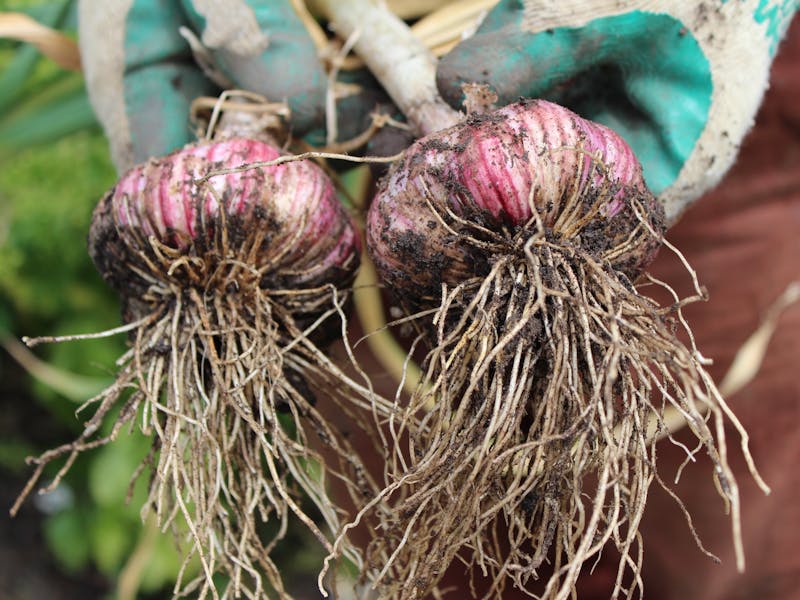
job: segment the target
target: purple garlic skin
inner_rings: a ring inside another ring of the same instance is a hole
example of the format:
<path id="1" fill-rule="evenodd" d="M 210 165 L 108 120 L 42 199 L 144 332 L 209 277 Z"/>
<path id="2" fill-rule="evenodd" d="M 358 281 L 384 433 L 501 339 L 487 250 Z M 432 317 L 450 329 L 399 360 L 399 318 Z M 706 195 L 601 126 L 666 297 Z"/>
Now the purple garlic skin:
<path id="1" fill-rule="evenodd" d="M 361 246 L 356 227 L 339 202 L 328 176 L 316 165 L 307 161 L 293 161 L 273 166 L 255 167 L 202 179 L 213 172 L 276 159 L 282 153 L 269 143 L 236 137 L 223 141 L 193 143 L 164 157 L 151 159 L 127 172 L 96 206 L 89 236 L 89 252 L 102 276 L 124 297 L 141 296 L 154 282 L 170 280 L 180 285 L 208 286 L 210 281 L 189 277 L 180 281 L 181 268 L 168 275 L 167 269 L 153 269 L 153 241 L 159 242 L 175 260 L 182 256 L 204 260 L 202 271 L 211 278 L 220 266 L 230 269 L 236 260 L 241 263 L 241 271 L 257 275 L 263 289 L 306 289 L 331 284 L 341 288 L 350 285 L 358 268 Z"/>
<path id="2" fill-rule="evenodd" d="M 466 121 L 418 140 L 390 170 L 371 206 L 367 223 L 367 244 L 381 276 L 398 295 L 425 298 L 428 304 L 438 303 L 442 282 L 452 286 L 487 272 L 492 260 L 486 249 L 468 241 L 468 237 L 486 241 L 505 240 L 507 252 L 520 252 L 524 241 L 543 227 L 549 238 L 584 251 L 634 280 L 655 257 L 664 228 L 663 208 L 645 186 L 641 166 L 628 145 L 610 128 L 586 120 L 558 105 L 543 100 L 524 100 L 487 114 L 470 117 Z M 637 209 L 648 223 L 650 231 L 636 215 Z"/>

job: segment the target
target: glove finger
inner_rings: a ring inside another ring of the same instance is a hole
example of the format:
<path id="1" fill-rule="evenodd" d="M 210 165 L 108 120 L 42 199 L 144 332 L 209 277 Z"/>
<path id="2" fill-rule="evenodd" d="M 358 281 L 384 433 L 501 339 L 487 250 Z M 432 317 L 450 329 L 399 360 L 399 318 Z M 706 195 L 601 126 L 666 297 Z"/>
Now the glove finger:
<path id="1" fill-rule="evenodd" d="M 79 4 L 79 39 L 87 89 L 95 112 L 109 140 L 113 160 L 119 173 L 152 156 L 161 156 L 184 144 L 192 138 L 188 120 L 188 106 L 194 97 L 214 91 L 194 66 L 186 43 L 178 33 L 178 28 L 186 22 L 181 10 L 172 3 L 159 0 L 108 0 L 101 3 L 83 0 Z"/>
<path id="2" fill-rule="evenodd" d="M 659 194 L 675 181 L 707 124 L 711 97 L 710 73 L 695 73 L 699 79 L 693 82 L 691 68 L 685 71 L 686 79 L 668 76 L 663 72 L 655 76 L 645 71 L 633 73 L 625 81 L 626 97 L 641 117 L 638 121 L 628 118 L 617 122 L 616 130 L 633 148 L 642 164 L 646 182 L 654 194 Z M 609 118 L 605 124 L 613 128 L 616 123 Z"/>
<path id="3" fill-rule="evenodd" d="M 163 62 L 139 68 L 128 73 L 124 81 L 124 96 L 130 130 L 132 164 L 137 164 L 155 156 L 162 156 L 194 140 L 195 136 L 190 125 L 190 105 L 195 98 L 206 95 L 215 95 L 219 92 L 203 75 L 199 70 L 191 65 L 174 62 Z"/>
<path id="4" fill-rule="evenodd" d="M 324 124 L 324 112 L 327 78 L 318 57 L 316 48 L 290 3 L 286 1 L 238 0 L 222 3 L 211 0 L 182 0 L 183 7 L 193 29 L 202 33 L 202 41 L 211 51 L 217 66 L 236 86 L 261 94 L 274 101 L 288 100 L 292 113 L 292 130 L 300 135 Z"/>
<path id="5" fill-rule="evenodd" d="M 463 83 L 476 83 L 489 85 L 498 96 L 498 104 L 504 105 L 523 97 L 533 97 L 532 88 L 542 86 L 550 89 L 558 82 L 568 79 L 575 71 L 573 49 L 556 38 L 547 51 L 534 58 L 527 51 L 532 35 L 509 27 L 496 31 L 477 34 L 463 41 L 452 51 L 440 59 L 437 69 L 437 86 L 443 99 L 456 109 L 461 109 L 464 95 L 461 87 Z M 515 49 L 526 48 L 520 52 Z"/>
<path id="6" fill-rule="evenodd" d="M 179 33 L 179 29 L 190 24 L 177 3 L 160 0 L 134 0 L 125 22 L 125 55 L 127 68 L 124 80 L 124 97 L 129 122 L 134 161 L 138 163 L 152 156 L 162 156 L 192 141 L 195 137 L 189 121 L 191 102 L 199 96 L 218 94 L 216 86 L 205 78 L 195 63 L 187 42 Z"/>
<path id="7" fill-rule="evenodd" d="M 548 72 L 554 67 L 558 67 L 558 62 L 549 61 L 549 68 L 535 68 L 526 47 L 533 35 L 522 27 L 525 15 L 523 3 L 518 1 L 501 0 L 485 17 L 475 33 L 463 40 L 450 52 L 440 59 L 437 69 L 437 85 L 441 96 L 456 109 L 460 109 L 463 100 L 462 83 L 480 83 L 490 85 L 497 94 L 501 104 L 506 104 L 524 95 L 524 91 L 532 80 L 533 76 Z M 543 54 L 534 60 L 547 60 L 549 54 Z"/>

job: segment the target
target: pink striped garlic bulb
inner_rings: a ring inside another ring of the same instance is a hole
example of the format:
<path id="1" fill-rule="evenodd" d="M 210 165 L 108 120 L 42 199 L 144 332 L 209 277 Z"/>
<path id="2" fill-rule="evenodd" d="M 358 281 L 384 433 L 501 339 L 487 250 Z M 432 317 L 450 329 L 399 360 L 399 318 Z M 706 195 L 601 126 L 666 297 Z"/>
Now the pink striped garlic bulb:
<path id="1" fill-rule="evenodd" d="M 234 138 L 212 143 L 199 143 L 187 146 L 165 157 L 152 159 L 126 173 L 100 203 L 96 210 L 90 235 L 90 253 L 102 275 L 122 294 L 141 293 L 153 281 L 148 277 L 134 275 L 149 270 L 148 263 L 142 263 L 140 252 L 149 246 L 151 237 L 166 247 L 189 256 L 208 255 L 207 273 L 213 279 L 217 261 L 240 260 L 250 274 L 260 276 L 260 287 L 310 288 L 331 284 L 342 290 L 351 283 L 359 263 L 360 241 L 357 231 L 338 200 L 330 180 L 319 167 L 306 160 L 229 172 L 204 179 L 213 172 L 276 160 L 282 153 L 271 144 L 251 139 Z M 179 278 L 187 275 L 186 283 L 209 286 L 188 264 L 170 274 L 165 271 L 149 273 L 152 278 Z"/>
<path id="2" fill-rule="evenodd" d="M 367 566 L 382 597 L 409 599 L 431 595 L 450 564 L 463 562 L 486 577 L 486 597 L 499 597 L 513 585 L 534 597 L 570 598 L 582 565 L 600 554 L 606 542 L 616 545 L 620 574 L 608 597 L 630 592 L 621 582 L 638 581 L 640 563 L 638 529 L 656 462 L 652 428 L 662 424 L 664 407 L 672 405 L 692 423 L 692 431 L 712 460 L 727 502 L 737 503 L 734 479 L 716 436 L 702 415 L 709 409 L 721 420 L 726 410 L 695 352 L 677 338 L 670 310 L 639 294 L 635 285 L 663 241 L 664 211 L 643 182 L 641 167 L 629 147 L 614 132 L 547 101 L 529 100 L 478 116 L 418 140 L 390 170 L 371 206 L 367 226 L 367 247 L 390 294 L 417 330 L 416 348 L 424 347 L 421 382 L 409 400 L 403 417 L 392 420 L 397 457 L 381 497 L 391 506 L 369 548 Z"/>
<path id="3" fill-rule="evenodd" d="M 383 278 L 394 290 L 417 286 L 431 302 L 437 303 L 442 282 L 454 285 L 472 275 L 485 274 L 490 266 L 491 254 L 524 242 L 527 234 L 540 228 L 550 236 L 582 249 L 633 279 L 650 263 L 660 245 L 659 238 L 663 230 L 663 210 L 644 184 L 641 166 L 628 145 L 608 127 L 582 119 L 564 107 L 542 100 L 521 101 L 489 114 L 473 116 L 464 122 L 421 139 L 407 151 L 403 160 L 394 166 L 371 205 L 367 229 L 368 247 Z M 474 245 L 468 241 L 472 235 L 482 241 Z"/>
<path id="4" fill-rule="evenodd" d="M 152 159 L 125 174 L 96 207 L 89 236 L 89 253 L 102 276 L 121 295 L 131 348 L 120 360 L 116 381 L 90 402 L 98 407 L 78 439 L 42 456 L 24 497 L 48 462 L 68 454 L 67 467 L 81 451 L 107 443 L 135 423 L 152 441 L 152 452 L 142 463 L 151 470 L 149 496 L 142 510 L 154 512 L 162 529 L 178 521 L 176 532 L 190 531 L 190 541 L 181 540 L 185 565 L 175 591 L 194 596 L 264 597 L 268 588 L 284 594 L 283 582 L 269 554 L 286 534 L 286 521 L 295 515 L 323 544 L 341 525 L 342 512 L 331 496 L 328 481 L 336 480 L 340 497 L 357 507 L 376 490 L 341 427 L 331 426 L 325 413 L 347 411 L 357 431 L 354 404 L 364 406 L 368 391 L 348 378 L 319 347 L 341 336 L 352 283 L 359 264 L 360 236 L 323 170 L 309 161 L 295 161 L 263 165 L 283 155 L 274 145 L 250 139 L 230 138 L 191 144 L 164 157 Z M 315 503 L 314 519 L 302 512 L 301 499 Z M 229 582 L 227 591 L 214 591 L 218 572 Z M 317 407 L 316 394 L 323 391 L 325 407 Z M 111 418 L 110 434 L 100 425 Z"/>

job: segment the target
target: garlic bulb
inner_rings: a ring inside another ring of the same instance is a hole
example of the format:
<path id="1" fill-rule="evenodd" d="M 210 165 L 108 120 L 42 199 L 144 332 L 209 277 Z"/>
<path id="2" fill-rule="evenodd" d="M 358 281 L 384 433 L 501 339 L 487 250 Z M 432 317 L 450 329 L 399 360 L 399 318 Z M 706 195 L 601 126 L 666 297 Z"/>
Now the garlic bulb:
<path id="1" fill-rule="evenodd" d="M 338 200 L 330 180 L 319 167 L 308 161 L 298 161 L 257 168 L 247 168 L 209 177 L 213 172 L 276 160 L 282 153 L 270 144 L 250 139 L 234 138 L 218 142 L 191 144 L 165 157 L 154 158 L 126 173 L 103 199 L 96 209 L 90 233 L 90 253 L 99 270 L 114 288 L 124 294 L 140 293 L 156 278 L 179 278 L 188 272 L 179 268 L 170 274 L 142 258 L 151 237 L 166 247 L 183 255 L 206 258 L 205 271 L 210 280 L 186 279 L 184 283 L 205 286 L 224 283 L 224 278 L 213 281 L 221 262 L 238 260 L 254 275 L 258 274 L 260 287 L 311 288 L 330 283 L 342 288 L 349 286 L 359 265 L 360 241 L 355 227 Z"/>
<path id="2" fill-rule="evenodd" d="M 460 124 L 418 140 L 392 169 L 371 206 L 368 223 L 368 246 L 384 281 L 402 296 L 423 294 L 431 303 L 438 303 L 442 282 L 454 285 L 470 276 L 487 274 L 492 255 L 519 251 L 527 236 L 541 227 L 559 241 L 581 249 L 634 279 L 656 254 L 664 227 L 663 210 L 645 185 L 640 164 L 626 143 L 609 128 L 583 119 L 559 105 L 540 100 L 522 101 L 487 114 L 474 116 Z"/>

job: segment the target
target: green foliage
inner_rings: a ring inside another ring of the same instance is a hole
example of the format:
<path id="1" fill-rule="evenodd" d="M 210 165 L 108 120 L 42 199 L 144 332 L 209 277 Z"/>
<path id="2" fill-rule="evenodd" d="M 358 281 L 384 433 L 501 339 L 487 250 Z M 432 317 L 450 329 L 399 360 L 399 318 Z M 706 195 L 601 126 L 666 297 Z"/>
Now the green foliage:
<path id="1" fill-rule="evenodd" d="M 21 475 L 25 464 L 25 458 L 34 453 L 34 449 L 30 444 L 16 436 L 10 439 L 6 438 L 0 440 L 0 468 Z"/>
<path id="2" fill-rule="evenodd" d="M 77 499 L 71 506 L 51 516 L 45 523 L 45 536 L 56 559 L 66 571 L 74 573 L 82 571 L 90 562 L 102 573 L 111 579 L 116 578 L 136 552 L 143 553 L 145 561 L 138 584 L 139 591 L 148 593 L 160 590 L 174 582 L 182 560 L 171 535 L 163 535 L 151 525 L 143 528 L 139 510 L 146 496 L 147 472 L 143 474 L 134 487 L 130 502 L 126 502 L 132 474 L 149 449 L 149 440 L 137 432 L 121 435 L 115 442 L 83 460 L 88 459 L 87 476 L 73 485 Z M 196 572 L 196 564 L 187 573 Z"/>
<path id="3" fill-rule="evenodd" d="M 94 203 L 115 180 L 115 174 L 108 158 L 105 140 L 98 131 L 88 130 L 73 134 L 44 146 L 26 149 L 4 159 L 4 167 L 0 172 L 0 335 L 46 335 L 99 331 L 119 324 L 118 302 L 96 272 L 86 252 L 86 236 Z M 96 390 L 109 376 L 115 359 L 124 350 L 124 340 L 118 337 L 92 341 L 45 345 L 37 352 L 54 367 L 72 373 L 87 375 L 97 379 Z M 77 429 L 78 423 L 73 414 L 74 407 L 47 386 L 37 381 L 32 390 L 66 423 Z"/>
<path id="4" fill-rule="evenodd" d="M 48 328 L 54 321 L 89 313 L 105 320 L 105 326 L 114 324 L 116 318 L 109 309 L 115 301 L 97 274 L 86 252 L 86 237 L 93 207 L 105 190 L 113 184 L 115 175 L 108 158 L 105 143 L 98 131 L 83 131 L 38 148 L 26 150 L 4 158 L 4 167 L 0 172 L 0 301 L 17 315 L 30 321 L 45 320 Z M 97 316 L 98 306 L 103 312 Z"/>
<path id="5" fill-rule="evenodd" d="M 51 61 L 42 59 L 34 47 L 0 39 L 0 156 L 24 148 L 57 140 L 64 136 L 93 126 L 96 122 L 85 91 L 81 75 L 64 71 Z M 67 0 L 45 2 L 33 0 L 18 0 L 7 3 L 3 10 L 27 13 L 42 24 L 69 30 L 74 28 L 76 1 Z"/>
<path id="6" fill-rule="evenodd" d="M 86 235 L 94 205 L 115 179 L 104 138 L 98 130 L 84 130 L 47 144 L 6 155 L 0 175 L 0 313 L 6 317 L 1 326 L 12 336 L 100 331 L 119 324 L 118 301 L 97 274 L 86 252 Z M 46 519 L 44 535 L 56 559 L 67 572 L 81 573 L 90 563 L 113 580 L 133 550 L 142 530 L 138 507 L 143 502 L 145 480 L 141 481 L 131 504 L 125 504 L 130 476 L 147 451 L 148 442 L 140 433 L 123 434 L 112 444 L 84 455 L 62 485 L 74 491 L 75 501 Z M 45 345 L 36 351 L 52 366 L 66 373 L 79 373 L 97 378 L 99 386 L 110 381 L 115 359 L 125 350 L 124 337 L 120 337 Z M 66 428 L 64 442 L 78 430 L 86 415 L 75 416 L 75 406 L 43 382 L 33 381 L 30 390 Z M 175 577 L 178 558 L 169 538 L 165 544 L 157 544 L 150 559 L 157 571 L 146 578 L 153 592 Z M 38 453 L 23 438 L 5 442 L 0 449 L 4 467 L 14 472 L 30 472 L 23 465 L 24 454 Z"/>
<path id="7" fill-rule="evenodd" d="M 89 539 L 86 535 L 86 526 L 90 521 L 86 511 L 76 507 L 70 510 L 64 510 L 50 517 L 45 524 L 44 532 L 48 545 L 61 565 L 67 572 L 76 573 L 84 569 L 89 558 L 90 552 L 90 546 Z"/>

